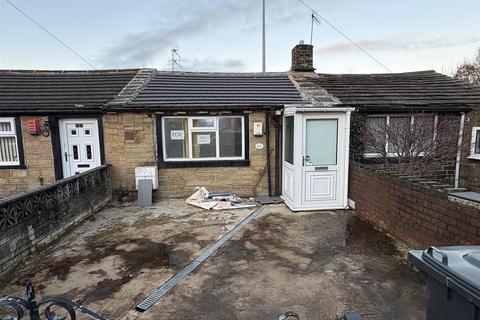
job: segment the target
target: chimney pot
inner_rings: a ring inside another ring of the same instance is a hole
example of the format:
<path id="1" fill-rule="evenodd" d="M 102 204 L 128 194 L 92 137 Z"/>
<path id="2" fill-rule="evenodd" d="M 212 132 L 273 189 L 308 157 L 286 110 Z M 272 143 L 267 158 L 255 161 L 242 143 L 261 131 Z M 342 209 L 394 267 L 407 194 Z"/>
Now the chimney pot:
<path id="1" fill-rule="evenodd" d="M 313 45 L 305 44 L 303 40 L 301 40 L 300 43 L 295 46 L 292 50 L 292 62 L 291 71 L 297 71 L 310 72 L 315 70 L 313 66 Z"/>

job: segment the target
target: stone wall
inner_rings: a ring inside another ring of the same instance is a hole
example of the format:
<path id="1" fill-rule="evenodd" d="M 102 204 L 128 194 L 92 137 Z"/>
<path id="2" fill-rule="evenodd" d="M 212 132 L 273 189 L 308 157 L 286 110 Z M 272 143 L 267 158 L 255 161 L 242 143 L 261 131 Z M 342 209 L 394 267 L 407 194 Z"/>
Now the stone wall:
<path id="1" fill-rule="evenodd" d="M 380 226 L 396 237 L 404 241 L 414 248 L 423 249 L 431 245 L 459 245 L 478 244 L 480 240 L 480 210 L 448 200 L 448 194 L 413 183 L 400 178 L 376 173 L 368 169 L 352 165 L 350 169 L 349 180 L 349 198 L 355 202 L 355 211 L 362 217 Z"/>
<path id="2" fill-rule="evenodd" d="M 20 264 L 30 255 L 43 249 L 64 233 L 64 232 L 104 206 L 111 198 L 111 183 L 107 165 L 101 166 L 81 174 L 64 179 L 43 187 L 37 188 L 21 194 L 5 198 L 0 200 L 0 278 L 8 276 L 9 272 Z"/>
<path id="3" fill-rule="evenodd" d="M 251 196 L 255 194 L 268 194 L 266 167 L 266 148 L 258 150 L 254 147 L 258 143 L 262 143 L 266 146 L 265 135 L 258 137 L 253 136 L 253 122 L 264 122 L 264 112 L 249 113 L 249 152 L 250 166 L 244 167 L 175 168 L 159 168 L 159 189 L 156 193 L 156 198 L 172 198 L 185 197 L 192 194 L 196 186 L 204 186 L 211 190 L 222 191 L 232 191 L 242 196 Z M 106 162 L 112 165 L 112 178 L 114 190 L 134 192 L 134 183 L 135 167 L 145 165 L 156 165 L 157 160 L 155 115 L 127 113 L 107 114 L 103 118 Z M 271 124 L 270 131 L 272 190 L 274 189 L 275 152 L 274 148 L 275 128 Z"/>
<path id="4" fill-rule="evenodd" d="M 464 187 L 476 192 L 480 192 L 480 160 L 474 159 L 469 159 L 471 143 L 472 143 L 472 126 L 480 126 L 480 106 L 472 111 L 466 114 L 465 118 L 465 122 L 463 140 L 462 157 L 460 177 L 460 187 Z"/>
<path id="5" fill-rule="evenodd" d="M 31 136 L 27 131 L 27 119 L 39 119 L 41 123 L 48 120 L 48 117 L 28 116 L 22 116 L 21 120 L 23 141 L 26 169 L 10 169 L 0 168 L 0 198 L 8 196 L 18 192 L 32 189 L 50 183 L 54 181 L 54 171 L 52 149 L 51 138 L 42 136 Z"/>
<path id="6" fill-rule="evenodd" d="M 191 195 L 196 186 L 204 186 L 208 189 L 214 191 L 219 191 L 234 192 L 241 196 L 252 196 L 256 194 L 268 194 L 266 167 L 267 162 L 266 145 L 266 135 L 257 137 L 253 135 L 253 122 L 265 122 L 264 113 L 257 112 L 249 115 L 249 152 L 250 166 L 246 167 L 191 168 L 171 169 L 159 169 L 159 191 L 161 197 L 183 197 Z M 270 127 L 270 138 L 272 185 L 272 191 L 274 187 L 274 172 L 275 168 L 274 163 L 275 154 L 274 141 L 274 126 Z M 254 146 L 258 143 L 262 143 L 265 147 L 258 151 Z"/>
<path id="7" fill-rule="evenodd" d="M 105 158 L 106 163 L 111 164 L 113 168 L 111 169 L 113 188 L 117 191 L 121 190 L 132 191 L 135 189 L 134 180 L 136 167 L 148 165 L 155 166 L 157 161 L 156 144 L 156 134 L 155 115 L 143 113 L 121 113 L 119 114 L 107 114 L 103 116 L 104 136 Z"/>

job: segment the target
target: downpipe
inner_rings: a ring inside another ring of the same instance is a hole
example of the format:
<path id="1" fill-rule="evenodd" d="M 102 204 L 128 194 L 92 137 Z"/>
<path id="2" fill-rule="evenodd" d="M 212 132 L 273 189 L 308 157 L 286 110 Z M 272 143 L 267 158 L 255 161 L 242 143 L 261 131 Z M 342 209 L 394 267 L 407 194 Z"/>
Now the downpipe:
<path id="1" fill-rule="evenodd" d="M 282 120 L 281 116 L 274 116 L 275 138 L 275 181 L 274 196 L 281 196 L 282 174 L 282 169 L 281 156 L 283 151 L 282 149 L 283 145 L 282 136 Z"/>
<path id="2" fill-rule="evenodd" d="M 266 160 L 267 180 L 268 192 L 268 196 L 272 197 L 272 178 L 271 174 L 270 151 L 270 121 L 269 112 L 265 110 L 265 127 L 266 147 Z"/>
<path id="3" fill-rule="evenodd" d="M 462 111 L 461 115 L 459 133 L 458 141 L 456 158 L 455 169 L 455 177 L 454 188 L 457 189 L 459 188 L 460 166 L 461 158 L 461 154 L 463 142 L 464 123 L 465 121 L 465 113 L 463 112 Z"/>

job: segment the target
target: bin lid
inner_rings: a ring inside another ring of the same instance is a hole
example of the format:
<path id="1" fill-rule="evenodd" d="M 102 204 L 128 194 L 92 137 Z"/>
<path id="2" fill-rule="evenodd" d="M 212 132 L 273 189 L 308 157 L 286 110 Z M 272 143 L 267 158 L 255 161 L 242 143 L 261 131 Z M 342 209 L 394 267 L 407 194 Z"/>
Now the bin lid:
<path id="1" fill-rule="evenodd" d="M 459 291 L 480 303 L 480 246 L 451 246 L 447 247 L 430 247 L 423 251 L 409 251 L 409 260 L 421 270 L 451 288 Z"/>

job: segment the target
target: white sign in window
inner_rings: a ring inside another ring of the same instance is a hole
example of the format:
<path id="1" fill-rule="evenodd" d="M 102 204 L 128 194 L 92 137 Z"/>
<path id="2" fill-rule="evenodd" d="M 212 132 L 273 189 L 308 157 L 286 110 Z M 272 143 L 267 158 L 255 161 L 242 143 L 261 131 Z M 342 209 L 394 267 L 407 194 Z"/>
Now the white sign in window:
<path id="1" fill-rule="evenodd" d="M 171 130 L 170 135 L 171 140 L 184 140 L 185 138 L 185 134 L 184 130 Z"/>
<path id="2" fill-rule="evenodd" d="M 210 136 L 209 134 L 200 134 L 198 135 L 197 136 L 197 144 L 201 145 L 202 144 L 210 144 L 211 141 Z"/>

